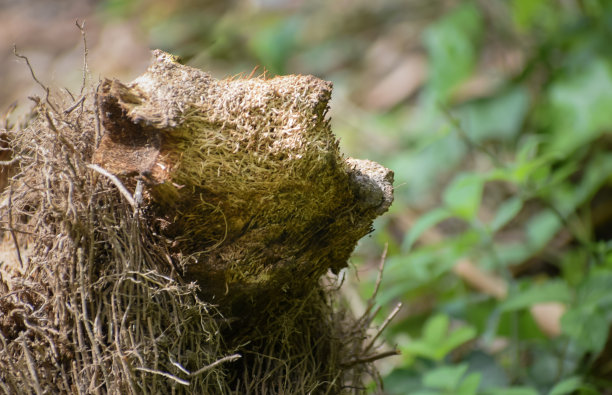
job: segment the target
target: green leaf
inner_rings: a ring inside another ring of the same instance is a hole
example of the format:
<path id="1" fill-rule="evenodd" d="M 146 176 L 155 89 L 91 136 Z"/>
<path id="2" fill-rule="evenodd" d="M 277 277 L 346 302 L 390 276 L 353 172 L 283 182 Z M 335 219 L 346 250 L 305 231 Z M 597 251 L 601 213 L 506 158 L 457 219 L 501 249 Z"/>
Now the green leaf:
<path id="1" fill-rule="evenodd" d="M 497 388 L 486 391 L 486 395 L 539 395 L 538 391 L 532 388 L 528 387 L 514 387 L 510 388 Z"/>
<path id="2" fill-rule="evenodd" d="M 513 18 L 515 23 L 520 29 L 527 29 L 536 26 L 546 26 L 553 27 L 558 17 L 555 13 L 556 9 L 552 6 L 550 1 L 545 0 L 515 0 L 511 2 Z"/>
<path id="3" fill-rule="evenodd" d="M 562 332 L 575 340 L 577 344 L 587 351 L 600 351 L 603 347 L 608 335 L 608 329 L 612 320 L 612 294 L 610 291 L 612 288 L 612 272 L 605 269 L 593 269 L 586 280 L 578 287 L 576 301 L 574 307 L 566 312 L 561 320 Z"/>
<path id="4" fill-rule="evenodd" d="M 609 130 L 612 126 L 612 79 L 612 68 L 609 62 L 599 59 L 593 59 L 582 70 L 576 70 L 563 79 L 556 82 L 550 90 L 550 98 L 553 111 L 553 122 L 552 129 L 555 135 L 551 139 L 550 151 L 557 151 L 565 153 L 569 153 L 590 142 Z"/>
<path id="5" fill-rule="evenodd" d="M 534 183 L 535 182 L 543 183 L 550 173 L 551 163 L 554 161 L 555 157 L 551 155 L 541 155 L 533 159 L 524 162 L 518 161 L 517 162 L 512 169 L 511 177 L 513 181 L 519 184 L 524 184 L 528 182 Z"/>
<path id="6" fill-rule="evenodd" d="M 428 319 L 423 329 L 423 340 L 429 344 L 433 345 L 442 342 L 446 335 L 449 327 L 450 321 L 448 316 L 444 314 L 439 314 L 435 316 Z"/>
<path id="7" fill-rule="evenodd" d="M 532 251 L 536 251 L 544 247 L 561 228 L 562 224 L 560 218 L 551 210 L 543 210 L 531 218 L 526 225 L 527 229 L 527 244 L 525 247 Z"/>
<path id="8" fill-rule="evenodd" d="M 515 87 L 505 92 L 502 92 L 492 97 L 467 104 L 460 112 L 461 125 L 465 125 L 467 135 L 476 142 L 486 140 L 504 140 L 508 141 L 514 138 L 520 130 L 527 112 L 529 101 L 529 97 L 525 89 L 521 87 Z"/>
<path id="9" fill-rule="evenodd" d="M 576 206 L 588 201 L 605 182 L 610 180 L 610 176 L 612 173 L 612 155 L 609 151 L 595 156 L 586 167 L 586 171 L 582 174 L 580 183 L 575 190 L 573 205 Z"/>
<path id="10" fill-rule="evenodd" d="M 415 356 L 422 357 L 433 360 L 438 360 L 442 359 L 437 351 L 436 345 L 429 344 L 421 340 L 413 340 L 408 343 L 399 346 L 403 356 L 407 360 L 412 360 Z"/>
<path id="11" fill-rule="evenodd" d="M 443 200 L 445 205 L 452 213 L 465 220 L 470 221 L 474 219 L 480 206 L 484 184 L 484 178 L 476 174 L 463 173 L 458 175 L 445 190 L 443 194 Z"/>
<path id="12" fill-rule="evenodd" d="M 578 376 L 574 376 L 565 379 L 555 385 L 550 391 L 548 395 L 567 395 L 572 393 L 578 389 L 582 386 L 582 378 Z"/>
<path id="13" fill-rule="evenodd" d="M 415 356 L 419 356 L 433 360 L 438 361 L 442 360 L 447 354 L 457 347 L 474 338 L 478 334 L 473 327 L 467 326 L 460 327 L 449 333 L 450 321 L 449 317 L 443 314 L 439 314 L 428 319 L 424 326 L 422 338 L 410 341 L 405 344 L 399 346 L 404 356 L 409 359 Z"/>
<path id="14" fill-rule="evenodd" d="M 463 344 L 471 340 L 476 337 L 477 333 L 474 328 L 469 326 L 460 327 L 449 334 L 442 344 L 441 348 L 444 350 L 444 355 L 448 354 L 449 352 Z"/>
<path id="15" fill-rule="evenodd" d="M 509 222 L 519 213 L 523 206 L 523 200 L 520 198 L 515 196 L 508 199 L 501 204 L 495 216 L 490 225 L 492 232 L 497 232 L 502 228 Z"/>
<path id="16" fill-rule="evenodd" d="M 580 306 L 574 309 L 568 311 L 562 316 L 561 323 L 562 332 L 575 340 L 586 351 L 591 351 L 598 352 L 604 347 L 607 337 L 610 324 L 610 320 L 606 318 L 605 312 L 595 306 L 590 305 L 588 306 Z"/>
<path id="17" fill-rule="evenodd" d="M 530 162 L 536 155 L 538 151 L 539 146 L 543 143 L 542 137 L 530 135 L 532 136 L 527 136 L 519 148 L 516 154 L 516 163 L 522 164 Z"/>
<path id="18" fill-rule="evenodd" d="M 430 76 L 429 87 L 438 99 L 445 100 L 455 87 L 472 73 L 477 57 L 477 46 L 482 30 L 482 18 L 478 9 L 471 4 L 465 4 L 460 6 L 429 27 L 426 31 L 424 37 L 424 42 L 429 54 L 430 64 L 429 68 Z"/>
<path id="19" fill-rule="evenodd" d="M 572 175 L 576 173 L 579 168 L 579 164 L 577 162 L 569 160 L 568 162 L 562 164 L 552 173 L 550 178 L 548 181 L 548 187 L 553 187 L 568 179 Z"/>
<path id="20" fill-rule="evenodd" d="M 612 302 L 612 292 L 609 291 L 612 289 L 612 271 L 604 269 L 598 270 L 594 269 L 589 275 L 589 276 L 585 282 L 579 286 L 578 293 L 578 304 L 583 306 L 587 305 L 591 305 L 606 309 L 610 309 Z"/>
<path id="21" fill-rule="evenodd" d="M 443 366 L 426 373 L 423 379 L 423 383 L 426 387 L 450 391 L 456 390 L 461 380 L 468 368 L 467 363 L 455 366 Z"/>
<path id="22" fill-rule="evenodd" d="M 449 218 L 454 215 L 445 208 L 437 208 L 430 211 L 420 217 L 412 227 L 404 239 L 402 246 L 403 253 L 409 251 L 416 240 L 428 229 L 434 226 L 440 222 Z"/>
<path id="23" fill-rule="evenodd" d="M 590 258 L 590 254 L 588 250 L 583 248 L 574 248 L 576 249 L 567 250 L 561 257 L 560 267 L 562 268 L 563 278 L 571 287 L 576 288 L 584 281 L 586 275 L 585 268 L 588 267 L 588 261 Z"/>
<path id="24" fill-rule="evenodd" d="M 541 136 L 529 136 L 520 146 L 516 154 L 514 163 L 509 169 L 509 175 L 505 177 L 520 185 L 525 184 L 529 182 L 529 187 L 532 188 L 534 183 L 545 184 L 550 173 L 552 164 L 559 159 L 558 154 L 550 153 L 541 153 L 540 147 L 544 141 Z"/>
<path id="25" fill-rule="evenodd" d="M 564 303 L 569 303 L 572 299 L 572 295 L 570 290 L 566 283 L 560 280 L 555 281 L 549 281 L 543 284 L 533 284 L 527 289 L 516 294 L 510 295 L 510 297 L 500 305 L 501 311 L 514 311 L 527 308 L 537 303 L 557 301 Z"/>
<path id="26" fill-rule="evenodd" d="M 476 395 L 479 386 L 481 381 L 482 375 L 483 374 L 475 372 L 468 375 L 462 382 L 457 390 L 457 395 Z"/>

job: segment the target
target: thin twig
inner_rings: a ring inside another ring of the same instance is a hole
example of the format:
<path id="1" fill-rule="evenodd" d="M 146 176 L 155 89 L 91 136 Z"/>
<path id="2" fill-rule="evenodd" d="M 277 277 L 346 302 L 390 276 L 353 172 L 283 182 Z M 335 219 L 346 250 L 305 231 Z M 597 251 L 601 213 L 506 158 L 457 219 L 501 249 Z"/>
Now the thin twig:
<path id="1" fill-rule="evenodd" d="M 6 228 L 0 227 L 0 231 L 5 231 L 14 232 L 31 235 L 36 235 L 37 233 L 25 231 L 17 229 L 11 228 Z"/>
<path id="2" fill-rule="evenodd" d="M 20 266 L 22 270 L 24 267 L 20 251 L 20 248 L 17 237 L 13 228 L 12 211 L 12 187 L 9 187 L 8 200 L 8 205 L 7 209 L 8 213 L 8 227 L 15 246 L 16 253 Z"/>
<path id="3" fill-rule="evenodd" d="M 71 153 L 76 154 L 76 150 L 72 143 L 65 139 L 64 137 L 55 126 L 48 111 L 45 111 L 45 115 L 48 122 L 49 128 L 53 131 L 60 141 L 63 144 L 68 148 L 70 149 Z"/>
<path id="4" fill-rule="evenodd" d="M 101 174 L 109 179 L 119 190 L 119 191 L 133 208 L 136 209 L 137 207 L 135 200 L 127 189 L 116 176 L 112 174 L 103 168 L 95 164 L 88 164 L 87 167 Z"/>
<path id="5" fill-rule="evenodd" d="M 378 269 L 377 277 L 374 290 L 367 302 L 367 307 L 365 311 L 362 315 L 362 319 L 367 319 L 371 312 L 373 307 L 375 306 L 375 300 L 379 290 L 382 280 L 385 262 L 388 249 L 388 244 L 386 242 L 379 262 Z M 371 314 L 373 318 L 377 312 L 375 314 Z"/>
<path id="6" fill-rule="evenodd" d="M 190 374 L 191 377 L 196 376 L 209 370 L 213 368 L 222 363 L 235 361 L 236 360 L 242 357 L 240 354 L 234 354 L 222 358 Z"/>
<path id="7" fill-rule="evenodd" d="M 190 372 L 182 366 L 182 365 L 175 361 L 172 361 L 172 359 L 170 359 L 171 363 L 185 374 L 188 375 L 190 375 Z"/>
<path id="8" fill-rule="evenodd" d="M 374 290 L 370 298 L 373 301 L 376 297 L 378 293 L 382 280 L 385 262 L 388 249 L 388 243 L 385 243 L 385 244 L 380 260 L 378 267 L 378 272 Z"/>
<path id="9" fill-rule="evenodd" d="M 99 92 L 100 84 L 99 82 L 95 89 L 94 98 L 94 105 L 95 125 L 94 123 L 95 129 L 95 148 L 98 148 L 102 135 L 101 128 L 100 113 Z"/>
<path id="10" fill-rule="evenodd" d="M 385 358 L 392 356 L 400 355 L 401 354 L 399 350 L 391 350 L 377 354 L 364 358 L 355 359 L 345 363 L 340 364 L 346 368 L 361 364 L 369 363 Z"/>
<path id="11" fill-rule="evenodd" d="M 67 88 L 63 87 L 64 91 L 66 91 L 72 100 L 73 101 L 75 101 L 75 98 L 71 91 Z"/>
<path id="12" fill-rule="evenodd" d="M 84 90 L 86 86 L 86 80 L 88 72 L 88 64 L 87 60 L 88 52 L 87 40 L 85 30 L 85 20 L 80 25 L 78 20 L 76 20 L 75 23 L 81 34 L 83 39 L 84 50 L 83 57 L 83 77 L 81 89 L 80 94 L 83 95 Z"/>
<path id="13" fill-rule="evenodd" d="M 64 114 L 68 114 L 78 107 L 85 99 L 85 95 L 82 95 L 72 106 L 65 110 L 64 109 Z"/>
<path id="14" fill-rule="evenodd" d="M 163 376 L 183 385 L 188 386 L 190 385 L 189 381 L 184 380 L 165 372 L 155 370 L 142 367 L 137 367 L 134 369 L 141 371 Z"/>
<path id="15" fill-rule="evenodd" d="M 12 102 L 2 116 L 1 115 L 0 119 L 4 121 L 4 129 L 8 130 L 12 128 L 9 122 L 9 118 L 15 110 L 17 107 L 17 102 Z"/>
<path id="16" fill-rule="evenodd" d="M 14 158 L 8 161 L 0 161 L 0 166 L 10 166 L 17 162 L 18 160 L 18 158 Z"/>
<path id="17" fill-rule="evenodd" d="M 37 394 L 41 394 L 43 393 L 36 371 L 34 360 L 29 350 L 24 335 L 21 338 L 22 343 L 22 347 L 26 358 L 28 369 L 30 373 L 34 388 Z"/>
<path id="18" fill-rule="evenodd" d="M 15 56 L 19 58 L 24 59 L 30 71 L 31 75 L 34 80 L 38 85 L 42 87 L 46 94 L 45 100 L 50 107 L 57 113 L 58 112 L 55 106 L 51 103 L 49 99 L 50 89 L 41 82 L 36 76 L 32 66 L 31 65 L 28 58 L 26 56 L 22 55 L 17 52 L 16 46 L 14 43 L 13 48 L 13 52 Z"/>
<path id="19" fill-rule="evenodd" d="M 259 68 L 260 66 L 258 65 L 256 66 L 255 66 L 249 75 L 246 79 L 250 79 L 253 78 L 253 77 L 255 73 Z"/>
<path id="20" fill-rule="evenodd" d="M 401 310 L 402 304 L 400 301 L 385 320 L 369 343 L 364 349 L 364 354 L 368 351 L 374 346 L 375 342 L 377 339 L 386 328 L 388 325 L 399 312 Z"/>
<path id="21" fill-rule="evenodd" d="M 368 323 L 368 326 L 378 314 L 382 308 L 382 306 L 378 305 L 380 306 L 376 306 L 372 311 L 370 308 L 369 312 L 370 312 L 369 316 L 365 314 L 362 316 L 362 320 L 366 320 L 364 321 Z"/>

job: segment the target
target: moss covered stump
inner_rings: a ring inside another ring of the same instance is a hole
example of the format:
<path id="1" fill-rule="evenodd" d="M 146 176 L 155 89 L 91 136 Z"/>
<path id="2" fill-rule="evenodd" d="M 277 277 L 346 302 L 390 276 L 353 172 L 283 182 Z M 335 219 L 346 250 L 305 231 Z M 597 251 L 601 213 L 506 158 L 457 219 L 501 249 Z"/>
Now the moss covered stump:
<path id="1" fill-rule="evenodd" d="M 371 230 L 373 219 L 387 210 L 392 201 L 392 172 L 374 162 L 342 157 L 326 116 L 332 85 L 310 76 L 216 80 L 204 72 L 179 64 L 168 54 L 154 50 L 154 62 L 146 72 L 130 84 L 105 79 L 96 87 L 84 88 L 79 98 L 51 93 L 36 102 L 33 113 L 21 123 L 0 122 L 3 148 L 2 175 L 9 178 L 0 198 L 3 242 L 0 247 L 0 393 L 81 393 L 314 394 L 360 393 L 369 378 L 378 378 L 373 361 L 395 352 L 380 353 L 369 330 L 376 310 L 371 303 L 363 317 L 355 317 L 338 302 L 337 285 L 330 274 L 343 268 L 357 241 Z"/>
<path id="2" fill-rule="evenodd" d="M 177 254 L 182 255 L 186 277 L 197 281 L 205 294 L 242 312 L 250 304 L 268 303 L 289 293 L 302 293 L 313 288 L 330 268 L 336 272 L 343 267 L 359 239 L 370 232 L 373 219 L 387 210 L 392 201 L 392 172 L 374 162 L 343 158 L 326 116 L 331 95 L 331 83 L 309 76 L 221 80 L 215 80 L 206 73 L 180 64 L 170 55 L 156 50 L 154 63 L 147 72 L 128 85 L 106 79 L 101 85 L 99 98 L 105 134 L 94 156 L 95 163 L 125 179 L 140 178 L 146 185 L 146 199 L 163 219 L 163 232 L 178 241 Z"/>

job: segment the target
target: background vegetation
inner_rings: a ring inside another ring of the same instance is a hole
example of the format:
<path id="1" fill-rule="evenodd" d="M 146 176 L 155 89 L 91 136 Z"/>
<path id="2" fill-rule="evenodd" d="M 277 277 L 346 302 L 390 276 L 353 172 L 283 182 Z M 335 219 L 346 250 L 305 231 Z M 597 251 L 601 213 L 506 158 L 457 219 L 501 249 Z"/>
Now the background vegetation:
<path id="1" fill-rule="evenodd" d="M 403 354 L 381 364 L 387 394 L 529 395 L 534 394 L 612 394 L 612 241 L 612 138 L 612 4 L 605 0 L 356 0 L 350 1 L 292 0 L 213 1 L 109 0 L 91 3 L 93 57 L 104 45 L 101 25 L 113 29 L 130 26 L 119 39 L 135 36 L 146 45 L 182 55 L 186 63 L 211 71 L 217 77 L 254 73 L 278 74 L 305 73 L 335 82 L 331 126 L 340 137 L 343 151 L 352 156 L 373 159 L 396 171 L 396 201 L 389 214 L 379 221 L 372 236 L 361 243 L 352 268 L 362 282 L 348 285 L 347 294 L 357 290 L 365 299 L 374 287 L 375 267 L 384 247 L 388 243 L 387 263 L 379 296 L 381 319 L 401 300 L 405 307 L 385 333 L 390 347 L 397 346 Z M 141 58 L 133 58 L 133 75 L 140 73 Z M 359 311 L 359 299 L 350 300 Z M 129 59 L 135 53 L 121 53 Z"/>

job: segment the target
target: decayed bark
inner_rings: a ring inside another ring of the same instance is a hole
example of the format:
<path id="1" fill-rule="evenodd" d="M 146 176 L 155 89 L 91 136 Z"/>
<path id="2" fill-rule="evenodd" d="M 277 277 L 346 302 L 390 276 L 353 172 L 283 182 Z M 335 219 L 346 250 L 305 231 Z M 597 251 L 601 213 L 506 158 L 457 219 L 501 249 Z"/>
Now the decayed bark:
<path id="1" fill-rule="evenodd" d="M 145 185 L 142 206 L 160 216 L 160 232 L 176 240 L 174 257 L 183 262 L 186 276 L 197 281 L 205 295 L 242 314 L 284 295 L 298 294 L 315 286 L 321 275 L 330 269 L 337 271 L 343 267 L 358 240 L 370 232 L 373 219 L 387 210 L 392 201 L 392 172 L 374 162 L 342 157 L 326 116 L 331 93 L 331 83 L 309 76 L 222 80 L 215 80 L 206 73 L 177 63 L 172 56 L 156 50 L 154 63 L 144 74 L 128 85 L 106 79 L 99 88 L 98 98 L 104 134 L 93 158 L 96 164 L 121 178 L 128 188 L 135 188 L 138 180 Z"/>

